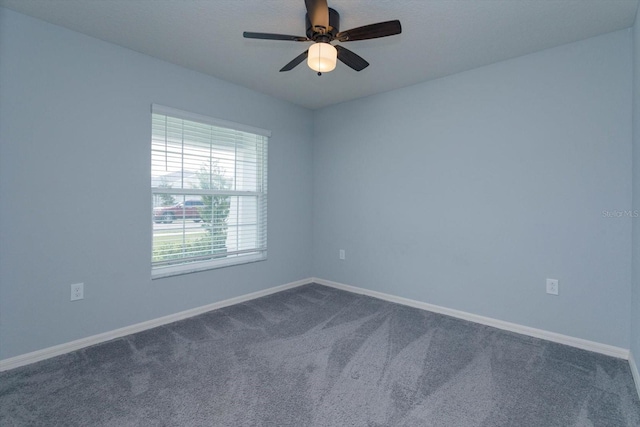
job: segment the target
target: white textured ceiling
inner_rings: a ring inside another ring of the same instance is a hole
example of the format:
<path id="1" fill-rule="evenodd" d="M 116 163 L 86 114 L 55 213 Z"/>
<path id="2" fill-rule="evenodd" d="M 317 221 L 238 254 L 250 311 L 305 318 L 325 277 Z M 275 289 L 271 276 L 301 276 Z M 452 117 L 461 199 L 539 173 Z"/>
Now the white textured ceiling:
<path id="1" fill-rule="evenodd" d="M 319 77 L 303 63 L 292 71 L 280 73 L 279 69 L 308 47 L 308 43 L 243 39 L 242 31 L 305 35 L 305 6 L 302 0 L 0 0 L 1 6 L 140 52 L 313 109 L 406 86 L 567 43 L 632 26 L 639 0 L 328 0 L 329 5 L 340 13 L 342 30 L 382 21 L 400 19 L 403 30 L 402 34 L 388 38 L 346 43 L 344 45 L 369 61 L 371 66 L 358 73 L 339 63 L 336 70 Z"/>

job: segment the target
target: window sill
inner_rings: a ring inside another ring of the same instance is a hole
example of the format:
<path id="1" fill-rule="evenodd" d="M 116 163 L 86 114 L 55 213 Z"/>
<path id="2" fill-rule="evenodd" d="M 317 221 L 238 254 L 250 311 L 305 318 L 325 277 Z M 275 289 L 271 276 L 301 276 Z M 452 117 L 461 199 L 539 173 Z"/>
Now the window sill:
<path id="1" fill-rule="evenodd" d="M 151 276 L 152 280 L 188 274 L 211 270 L 238 265 L 268 260 L 266 253 L 260 253 L 260 254 L 238 257 L 233 257 L 226 259 L 221 259 L 204 262 L 198 262 L 190 264 L 185 264 L 163 267 L 152 269 Z"/>

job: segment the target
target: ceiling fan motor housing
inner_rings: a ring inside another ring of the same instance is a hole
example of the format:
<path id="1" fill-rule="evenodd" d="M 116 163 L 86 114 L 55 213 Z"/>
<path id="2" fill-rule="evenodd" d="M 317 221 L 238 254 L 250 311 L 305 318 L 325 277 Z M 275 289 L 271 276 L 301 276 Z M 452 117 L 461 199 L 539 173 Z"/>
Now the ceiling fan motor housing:
<path id="1" fill-rule="evenodd" d="M 309 39 L 316 41 L 324 41 L 328 42 L 334 40 L 339 31 L 340 23 L 340 16 L 338 12 L 332 8 L 328 8 L 329 14 L 329 26 L 324 33 L 317 32 L 313 27 L 308 14 L 305 15 L 306 27 L 306 34 Z M 328 40 L 325 39 L 328 37 Z"/>

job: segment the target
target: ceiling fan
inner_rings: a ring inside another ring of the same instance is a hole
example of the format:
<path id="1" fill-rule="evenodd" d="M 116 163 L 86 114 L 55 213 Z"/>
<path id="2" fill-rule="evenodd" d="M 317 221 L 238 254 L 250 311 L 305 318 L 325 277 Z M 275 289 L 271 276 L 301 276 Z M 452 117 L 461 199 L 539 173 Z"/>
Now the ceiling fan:
<path id="1" fill-rule="evenodd" d="M 339 45 L 333 46 L 332 41 L 344 42 L 365 40 L 401 34 L 401 25 L 399 20 L 394 20 L 372 24 L 344 31 L 339 31 L 340 15 L 336 10 L 328 7 L 326 0 L 305 0 L 306 12 L 306 36 L 297 36 L 266 33 L 246 32 L 242 33 L 245 38 L 305 42 L 314 42 L 310 48 L 295 58 L 283 67 L 280 72 L 289 71 L 306 59 L 309 67 L 318 72 L 318 76 L 335 68 L 337 59 L 356 71 L 360 71 L 369 66 L 368 62 L 353 52 Z"/>

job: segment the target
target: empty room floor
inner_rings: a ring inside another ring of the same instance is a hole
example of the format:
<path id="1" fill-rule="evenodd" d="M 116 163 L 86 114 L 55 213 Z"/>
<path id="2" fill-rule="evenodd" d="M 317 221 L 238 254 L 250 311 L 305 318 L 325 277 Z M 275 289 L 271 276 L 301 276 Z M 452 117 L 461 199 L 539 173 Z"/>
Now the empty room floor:
<path id="1" fill-rule="evenodd" d="M 319 285 L 310 284 L 211 312 L 66 354 L 52 359 L 0 373 L 0 426 L 42 425 L 91 426 L 419 426 L 640 426 L 640 403 L 627 361 Z"/>

